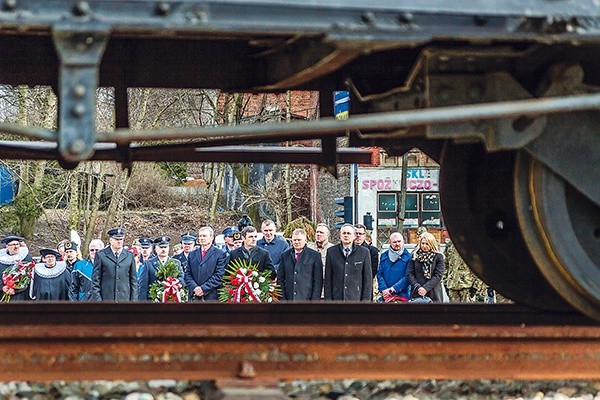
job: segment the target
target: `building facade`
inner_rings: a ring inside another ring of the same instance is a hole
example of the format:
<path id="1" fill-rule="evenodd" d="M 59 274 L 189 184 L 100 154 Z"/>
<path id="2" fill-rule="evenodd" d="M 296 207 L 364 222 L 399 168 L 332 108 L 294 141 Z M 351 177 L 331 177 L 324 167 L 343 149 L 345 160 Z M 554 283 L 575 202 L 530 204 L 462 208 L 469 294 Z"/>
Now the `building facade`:
<path id="1" fill-rule="evenodd" d="M 416 243 L 417 239 L 416 229 L 420 226 L 425 226 L 442 244 L 447 234 L 444 224 L 440 202 L 439 185 L 439 166 L 429 159 L 422 163 L 410 162 L 406 172 L 406 189 L 405 215 L 401 216 L 402 180 L 402 168 L 391 161 L 383 155 L 381 166 L 374 167 L 358 166 L 355 178 L 356 189 L 355 193 L 356 221 L 362 223 L 365 215 L 369 212 L 373 219 L 372 239 L 374 244 L 381 248 L 387 243 L 391 233 L 399 231 L 401 224 L 408 243 Z M 419 156 L 413 156 L 413 160 L 419 160 Z"/>

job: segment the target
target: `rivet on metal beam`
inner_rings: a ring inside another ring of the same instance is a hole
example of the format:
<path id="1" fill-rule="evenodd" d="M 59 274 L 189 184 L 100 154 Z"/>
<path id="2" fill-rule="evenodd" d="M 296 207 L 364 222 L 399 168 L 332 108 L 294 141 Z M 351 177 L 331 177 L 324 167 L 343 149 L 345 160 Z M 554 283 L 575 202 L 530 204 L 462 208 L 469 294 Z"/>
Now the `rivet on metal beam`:
<path id="1" fill-rule="evenodd" d="M 164 2 L 161 2 L 157 3 L 155 11 L 157 15 L 164 16 L 168 15 L 171 11 L 171 5 L 168 3 Z"/>
<path id="2" fill-rule="evenodd" d="M 405 24 L 409 24 L 413 22 L 414 20 L 414 16 L 412 13 L 408 12 L 405 12 L 398 15 L 398 21 L 401 23 Z"/>
<path id="3" fill-rule="evenodd" d="M 75 98 L 79 98 L 80 99 L 84 97 L 86 93 L 86 89 L 84 85 L 82 84 L 78 84 L 72 89 L 72 93 Z"/>
<path id="4" fill-rule="evenodd" d="M 4 0 L 3 5 L 3 9 L 6 11 L 13 11 L 16 9 L 17 5 L 17 0 Z"/>
<path id="5" fill-rule="evenodd" d="M 69 148 L 69 152 L 73 154 L 79 154 L 85 151 L 86 150 L 86 146 L 85 142 L 81 139 L 75 139 L 71 144 Z"/>
<path id="6" fill-rule="evenodd" d="M 91 12 L 91 8 L 88 2 L 86 1 L 78 1 L 74 6 L 72 11 L 74 15 L 82 17 L 87 15 Z"/>
<path id="7" fill-rule="evenodd" d="M 82 104 L 76 104 L 71 110 L 72 115 L 77 118 L 80 118 L 85 114 L 86 110 L 85 106 Z"/>
<path id="8" fill-rule="evenodd" d="M 253 365 L 247 361 L 242 362 L 242 363 L 240 367 L 240 372 L 238 373 L 238 377 L 241 378 L 246 379 L 250 379 L 255 378 L 256 374 L 256 372 Z"/>
<path id="9" fill-rule="evenodd" d="M 373 12 L 366 12 L 361 15 L 361 21 L 366 24 L 372 25 L 375 24 L 376 20 L 376 18 Z"/>

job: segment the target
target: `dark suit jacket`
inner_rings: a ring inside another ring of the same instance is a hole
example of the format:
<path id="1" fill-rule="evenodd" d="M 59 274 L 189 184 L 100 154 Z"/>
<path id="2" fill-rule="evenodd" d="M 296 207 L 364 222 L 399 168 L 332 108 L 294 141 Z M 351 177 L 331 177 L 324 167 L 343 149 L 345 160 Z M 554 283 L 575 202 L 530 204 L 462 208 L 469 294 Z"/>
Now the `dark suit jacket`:
<path id="1" fill-rule="evenodd" d="M 201 257 L 201 248 L 194 250 L 188 254 L 188 265 L 185 271 L 185 279 L 188 289 L 188 295 L 190 299 L 203 300 L 218 300 L 218 289 L 221 287 L 227 261 L 227 254 L 218 249 L 212 245 L 207 251 L 204 258 Z M 204 294 L 200 299 L 193 296 L 194 288 L 200 286 Z"/>
<path id="2" fill-rule="evenodd" d="M 363 242 L 362 246 L 368 249 L 370 253 L 371 261 L 372 276 L 376 278 L 377 274 L 379 263 L 379 252 L 377 247 L 370 245 L 366 242 Z"/>
<path id="3" fill-rule="evenodd" d="M 92 290 L 91 301 L 136 301 L 138 298 L 138 283 L 135 259 L 132 253 L 122 248 L 118 263 L 110 246 L 98 252 L 94 260 L 94 264 L 92 274 Z"/>
<path id="4" fill-rule="evenodd" d="M 295 258 L 295 249 L 291 248 L 282 253 L 281 261 L 277 273 L 277 283 L 281 286 L 283 294 L 281 300 L 294 300 L 298 301 L 313 300 L 320 300 L 323 282 L 323 268 L 320 253 L 305 246 L 300 255 L 297 262 Z"/>
<path id="5" fill-rule="evenodd" d="M 407 276 L 412 289 L 412 297 L 419 297 L 417 290 L 420 286 L 427 290 L 427 295 L 433 302 L 443 302 L 443 298 L 442 287 L 440 283 L 444 273 L 444 259 L 443 254 L 439 253 L 435 255 L 433 261 L 431 279 L 426 279 L 423 272 L 423 264 L 413 258 L 410 261 L 408 265 Z"/>
<path id="6" fill-rule="evenodd" d="M 157 270 L 160 268 L 160 263 L 158 257 L 153 257 L 140 266 L 138 280 L 139 278 L 139 293 L 138 298 L 140 301 L 151 300 L 149 290 L 151 285 L 160 280 L 156 275 Z M 185 286 L 184 276 L 180 261 L 173 258 L 178 265 L 179 273 L 177 277 L 182 287 Z M 166 261 L 172 258 L 169 256 Z"/>
<path id="7" fill-rule="evenodd" d="M 256 246 L 250 250 L 250 261 L 254 264 L 258 265 L 258 271 L 261 272 L 265 270 L 271 270 L 271 279 L 276 279 L 276 272 L 268 251 L 265 250 Z M 243 251 L 243 246 L 238 248 L 231 251 L 230 256 L 229 263 L 237 259 L 244 259 L 248 260 Z"/>
<path id="8" fill-rule="evenodd" d="M 185 271 L 187 268 L 188 263 L 188 259 L 182 251 L 181 253 L 174 255 L 173 258 L 178 260 L 179 261 L 180 261 L 183 271 Z"/>
<path id="9" fill-rule="evenodd" d="M 362 246 L 353 246 L 352 250 L 347 259 L 343 256 L 343 245 L 339 244 L 332 247 L 327 250 L 325 271 L 324 292 L 326 301 L 327 300 L 371 301 L 372 297 L 372 283 L 373 279 L 371 267 L 371 258 L 369 250 Z"/>

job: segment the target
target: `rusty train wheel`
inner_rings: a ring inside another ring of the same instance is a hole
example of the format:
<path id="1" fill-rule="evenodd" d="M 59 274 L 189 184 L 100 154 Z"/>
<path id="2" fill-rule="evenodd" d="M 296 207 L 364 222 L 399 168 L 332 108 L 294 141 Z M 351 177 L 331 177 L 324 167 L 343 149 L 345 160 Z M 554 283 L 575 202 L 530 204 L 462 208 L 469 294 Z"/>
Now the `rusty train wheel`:
<path id="1" fill-rule="evenodd" d="M 515 163 L 515 152 L 486 153 L 482 146 L 474 144 L 463 145 L 447 142 L 442 153 L 441 164 L 440 194 L 445 223 L 457 250 L 476 275 L 496 291 L 518 303 L 549 310 L 567 310 L 571 309 L 548 283 L 538 269 L 530 255 L 518 223 L 514 202 L 513 174 Z"/>
<path id="2" fill-rule="evenodd" d="M 515 202 L 520 226 L 531 254 L 542 273 L 560 295 L 575 308 L 596 320 L 600 320 L 600 207 L 576 190 L 559 176 L 525 152 L 520 152 L 516 158 L 515 183 Z"/>

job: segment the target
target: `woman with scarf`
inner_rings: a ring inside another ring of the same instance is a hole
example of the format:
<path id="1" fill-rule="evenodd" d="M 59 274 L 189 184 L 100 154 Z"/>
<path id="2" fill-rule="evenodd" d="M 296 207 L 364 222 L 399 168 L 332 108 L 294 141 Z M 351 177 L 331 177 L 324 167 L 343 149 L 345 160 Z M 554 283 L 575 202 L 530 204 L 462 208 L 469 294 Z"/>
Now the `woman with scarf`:
<path id="1" fill-rule="evenodd" d="M 431 233 L 426 232 L 421 235 L 418 246 L 408 266 L 408 279 L 412 289 L 411 298 L 428 297 L 434 302 L 443 302 L 443 290 L 441 282 L 444 272 L 444 258 L 442 254 L 439 250 L 439 246 L 437 241 Z"/>

